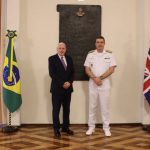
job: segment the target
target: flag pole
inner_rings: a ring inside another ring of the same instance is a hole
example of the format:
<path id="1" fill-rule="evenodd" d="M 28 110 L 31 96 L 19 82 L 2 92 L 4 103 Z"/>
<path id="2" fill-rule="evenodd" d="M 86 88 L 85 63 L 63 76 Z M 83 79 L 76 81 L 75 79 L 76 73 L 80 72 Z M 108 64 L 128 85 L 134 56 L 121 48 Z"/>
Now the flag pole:
<path id="1" fill-rule="evenodd" d="M 21 106 L 22 101 L 20 99 L 19 103 L 20 102 L 17 106 L 14 106 L 16 107 L 12 109 L 10 106 L 10 103 L 9 105 L 8 100 L 10 100 L 10 96 L 11 96 L 12 100 L 17 100 L 14 97 L 14 96 L 16 93 L 18 94 L 17 97 L 20 93 L 19 94 L 15 90 L 14 92 L 14 88 L 11 88 L 16 85 L 16 84 L 13 78 L 13 64 L 14 66 L 13 62 L 15 58 L 16 60 L 14 52 L 14 41 L 13 41 L 15 36 L 17 36 L 16 33 L 16 31 L 12 31 L 8 30 L 6 31 L 8 32 L 6 36 L 9 38 L 8 48 L 6 52 L 6 55 L 4 63 L 5 65 L 4 69 L 3 84 L 3 91 L 4 101 L 8 109 L 8 121 L 6 126 L 2 127 L 2 132 L 6 133 L 10 133 L 18 131 L 19 128 L 16 126 L 12 126 L 11 113 L 15 111 L 20 104 Z M 18 78 L 19 76 L 18 71 L 17 71 L 14 73 L 16 74 Z M 11 95 L 10 92 L 10 91 L 13 92 L 13 97 L 11 92 Z M 15 69 L 17 70 L 17 67 L 15 66 L 16 67 Z M 4 82 L 6 79 L 6 83 Z M 19 85 L 21 84 L 17 84 Z M 19 98 L 21 99 L 21 97 Z M 6 63 L 8 64 L 5 64 Z M 18 87 L 16 86 L 18 88 L 19 86 Z"/>
<path id="2" fill-rule="evenodd" d="M 9 126 L 11 126 L 11 112 L 9 110 Z"/>

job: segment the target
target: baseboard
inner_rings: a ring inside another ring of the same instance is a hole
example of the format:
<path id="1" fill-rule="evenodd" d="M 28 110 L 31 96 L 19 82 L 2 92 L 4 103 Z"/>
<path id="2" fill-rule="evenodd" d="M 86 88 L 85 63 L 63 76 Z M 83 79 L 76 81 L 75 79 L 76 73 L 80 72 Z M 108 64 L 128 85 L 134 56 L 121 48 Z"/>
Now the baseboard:
<path id="1" fill-rule="evenodd" d="M 127 125 L 136 126 L 144 126 L 140 123 L 111 123 L 110 126 L 123 126 Z M 31 126 L 44 127 L 51 127 L 54 125 L 52 124 L 21 124 L 21 127 L 25 127 L 29 126 L 27 127 Z M 81 126 L 79 127 L 83 126 L 87 127 L 89 125 L 87 124 L 71 124 L 69 125 L 73 127 L 74 126 L 78 127 L 76 126 Z M 96 124 L 96 127 L 100 127 L 103 125 L 101 124 Z"/>

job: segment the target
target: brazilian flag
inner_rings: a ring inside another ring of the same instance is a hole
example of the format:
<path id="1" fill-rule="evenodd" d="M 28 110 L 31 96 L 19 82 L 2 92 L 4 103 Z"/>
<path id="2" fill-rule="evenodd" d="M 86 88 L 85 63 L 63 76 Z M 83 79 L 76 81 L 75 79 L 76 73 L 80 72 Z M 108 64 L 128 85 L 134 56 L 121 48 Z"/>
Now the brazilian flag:
<path id="1" fill-rule="evenodd" d="M 6 106 L 11 113 L 16 111 L 21 105 L 22 104 L 21 91 L 20 78 L 19 71 L 18 67 L 15 53 L 14 48 L 14 38 L 16 35 L 16 31 L 12 31 L 6 30 L 8 31 L 7 35 L 9 39 L 8 44 L 8 45 L 4 62 L 3 79 L 3 99 Z"/>

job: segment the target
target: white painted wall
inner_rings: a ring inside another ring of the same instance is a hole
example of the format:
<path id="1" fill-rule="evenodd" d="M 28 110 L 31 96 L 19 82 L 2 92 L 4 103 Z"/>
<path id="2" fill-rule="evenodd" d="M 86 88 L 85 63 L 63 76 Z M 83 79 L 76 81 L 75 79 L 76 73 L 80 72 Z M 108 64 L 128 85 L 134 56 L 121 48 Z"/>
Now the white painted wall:
<path id="1" fill-rule="evenodd" d="M 136 0 L 86 0 L 83 2 L 79 2 L 76 0 L 71 0 L 67 1 L 63 0 L 20 0 L 20 18 L 19 29 L 20 31 L 18 37 L 19 47 L 17 51 L 17 56 L 21 74 L 22 88 L 23 104 L 21 108 L 21 119 L 22 123 L 52 123 L 51 112 L 52 109 L 51 104 L 51 96 L 49 92 L 50 82 L 51 81 L 48 74 L 48 57 L 56 53 L 56 48 L 59 37 L 59 17 L 56 8 L 57 4 L 83 4 L 102 5 L 102 33 L 106 40 L 106 48 L 112 50 L 117 62 L 118 66 L 115 73 L 112 76 L 111 80 L 112 84 L 111 99 L 111 107 L 110 111 L 112 123 L 134 123 L 143 122 L 143 118 L 141 114 L 145 111 L 145 107 L 143 105 L 142 86 L 145 54 L 147 53 L 150 39 L 150 21 L 148 17 L 150 10 L 148 7 L 150 4 L 150 0 L 142 0 L 144 1 Z M 84 81 L 74 81 L 74 92 L 72 96 L 71 111 L 71 123 L 87 123 L 88 117 L 88 82 Z M 144 119 L 149 122 L 149 117 Z M 142 11 L 143 16 L 138 13 Z"/>

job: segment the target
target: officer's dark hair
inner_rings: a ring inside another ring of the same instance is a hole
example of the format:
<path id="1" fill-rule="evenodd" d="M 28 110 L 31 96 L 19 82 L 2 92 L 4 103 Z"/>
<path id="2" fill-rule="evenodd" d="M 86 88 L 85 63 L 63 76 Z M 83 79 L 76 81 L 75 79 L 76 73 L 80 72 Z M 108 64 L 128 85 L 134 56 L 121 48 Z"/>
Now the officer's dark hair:
<path id="1" fill-rule="evenodd" d="M 95 38 L 97 39 L 95 40 L 99 39 L 103 39 L 105 43 L 105 38 L 103 36 L 99 36 Z"/>

